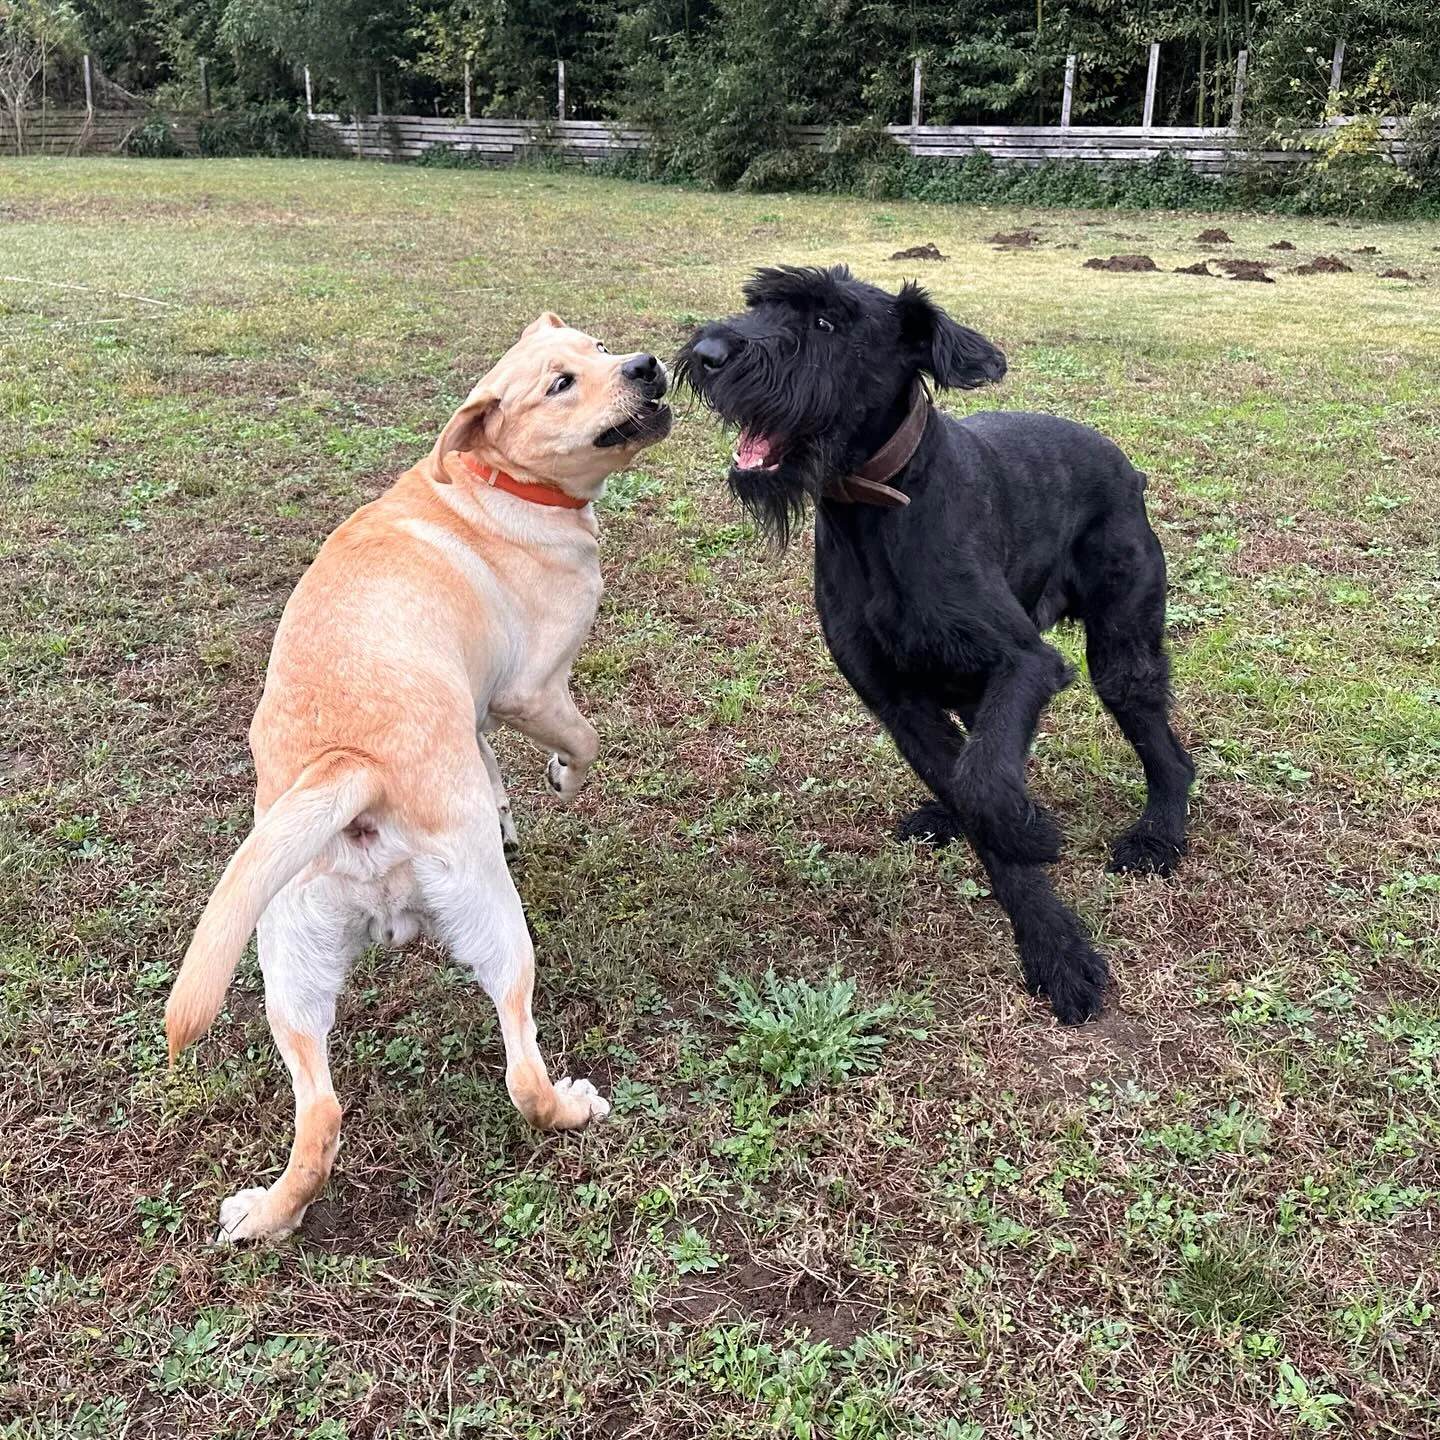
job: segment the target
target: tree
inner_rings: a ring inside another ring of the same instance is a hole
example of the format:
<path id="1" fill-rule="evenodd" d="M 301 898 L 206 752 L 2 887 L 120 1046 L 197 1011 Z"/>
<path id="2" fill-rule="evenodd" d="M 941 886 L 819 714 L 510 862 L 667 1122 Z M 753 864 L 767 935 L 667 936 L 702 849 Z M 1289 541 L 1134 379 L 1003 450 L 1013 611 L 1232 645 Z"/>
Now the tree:
<path id="1" fill-rule="evenodd" d="M 412 53 L 407 34 L 407 11 L 392 0 L 227 0 L 219 33 L 240 52 L 276 56 L 297 73 L 306 67 L 339 89 L 351 111 L 365 114 L 374 104 L 376 75 L 395 75 Z"/>
<path id="2" fill-rule="evenodd" d="M 15 154 L 24 154 L 25 114 L 37 79 L 42 79 L 50 58 L 57 53 L 73 52 L 78 46 L 81 34 L 77 15 L 63 0 L 0 0 L 0 98 L 8 112 L 13 131 Z"/>

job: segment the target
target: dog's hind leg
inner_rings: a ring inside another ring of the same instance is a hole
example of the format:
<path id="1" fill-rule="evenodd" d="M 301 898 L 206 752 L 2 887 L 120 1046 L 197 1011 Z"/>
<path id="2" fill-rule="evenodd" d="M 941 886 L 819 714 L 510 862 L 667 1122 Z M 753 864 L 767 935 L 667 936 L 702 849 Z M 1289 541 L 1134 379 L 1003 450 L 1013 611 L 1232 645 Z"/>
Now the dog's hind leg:
<path id="1" fill-rule="evenodd" d="M 534 953 L 521 903 L 505 863 L 488 791 L 481 802 L 478 792 L 464 808 L 467 822 L 442 839 L 437 852 L 415 859 L 414 867 L 423 902 L 432 919 L 435 932 L 458 962 L 468 967 L 495 1003 L 505 1046 L 507 1089 L 516 1107 L 529 1123 L 543 1130 L 577 1129 L 608 1114 L 609 1106 L 588 1080 L 565 1079 L 552 1084 L 538 1045 L 532 1011 Z"/>
<path id="2" fill-rule="evenodd" d="M 1170 726 L 1169 658 L 1164 647 L 1165 580 L 1163 556 L 1152 534 L 1143 548 L 1145 562 L 1131 570 L 1136 579 L 1127 593 L 1107 597 L 1104 608 L 1086 607 L 1087 660 L 1095 689 L 1141 760 L 1147 784 L 1147 802 L 1139 820 L 1115 840 L 1110 868 L 1164 874 L 1171 874 L 1187 847 L 1188 798 L 1195 766 Z"/>
<path id="3" fill-rule="evenodd" d="M 483 729 L 477 731 L 477 741 L 498 812 L 500 830 L 504 849 L 508 855 L 519 850 L 518 832 L 514 821 L 510 802 L 498 761 Z"/>
<path id="4" fill-rule="evenodd" d="M 273 1037 L 291 1075 L 295 1099 L 295 1134 L 287 1168 L 271 1186 L 241 1190 L 221 1203 L 218 1243 L 281 1238 L 295 1231 L 328 1179 L 337 1152 L 342 1113 L 330 1078 L 327 1045 L 337 999 L 351 962 L 364 943 L 364 931 L 335 892 L 337 882 L 324 878 L 281 891 L 263 916 L 258 927 L 258 947 L 265 984 L 267 1016 Z"/>

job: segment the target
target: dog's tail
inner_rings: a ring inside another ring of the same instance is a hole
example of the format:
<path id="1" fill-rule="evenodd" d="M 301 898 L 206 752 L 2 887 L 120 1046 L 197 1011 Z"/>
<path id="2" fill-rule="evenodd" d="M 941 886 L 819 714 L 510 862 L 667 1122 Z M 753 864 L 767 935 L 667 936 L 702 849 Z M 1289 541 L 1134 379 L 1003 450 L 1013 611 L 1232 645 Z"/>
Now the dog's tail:
<path id="1" fill-rule="evenodd" d="M 208 902 L 192 938 L 166 1006 L 165 1023 L 171 1062 L 212 1024 L 243 951 L 260 918 L 275 895 L 323 850 L 324 846 L 363 811 L 379 803 L 384 789 L 374 767 L 353 752 L 331 751 L 306 767 L 290 788 L 276 800 L 233 857 Z"/>

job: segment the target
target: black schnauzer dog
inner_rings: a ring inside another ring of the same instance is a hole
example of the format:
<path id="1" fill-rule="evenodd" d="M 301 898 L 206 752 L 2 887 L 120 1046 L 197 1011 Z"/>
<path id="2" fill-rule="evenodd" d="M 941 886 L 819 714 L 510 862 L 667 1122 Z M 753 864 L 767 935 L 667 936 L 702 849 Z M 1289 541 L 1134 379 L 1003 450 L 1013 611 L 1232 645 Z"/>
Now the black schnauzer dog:
<path id="1" fill-rule="evenodd" d="M 783 268 L 760 270 L 744 289 L 745 311 L 699 329 L 681 351 L 679 371 L 708 406 L 741 430 L 728 484 L 759 525 L 783 546 L 812 503 L 816 511 L 815 599 L 826 641 L 840 669 L 935 797 L 900 824 L 900 836 L 971 841 L 1013 926 L 1029 991 L 1047 994 L 1060 1021 L 1079 1024 L 1100 1011 L 1109 967 L 1040 867 L 1058 858 L 1061 835 L 1051 816 L 1026 793 L 1025 760 L 1042 708 L 1073 679 L 1073 671 L 1041 634 L 1063 619 L 1084 623 L 1091 681 L 1143 763 L 1148 793 L 1143 815 L 1114 843 L 1111 868 L 1169 874 L 1184 852 L 1193 764 L 1169 726 L 1169 665 L 1165 645 L 1166 562 L 1143 505 L 1144 478 L 1110 440 L 1076 423 L 1043 414 L 994 412 L 952 418 L 933 411 L 922 375 L 941 387 L 971 388 L 1004 376 L 1005 358 L 987 339 L 953 321 L 912 283 L 895 295 L 853 279 L 847 269 Z"/>

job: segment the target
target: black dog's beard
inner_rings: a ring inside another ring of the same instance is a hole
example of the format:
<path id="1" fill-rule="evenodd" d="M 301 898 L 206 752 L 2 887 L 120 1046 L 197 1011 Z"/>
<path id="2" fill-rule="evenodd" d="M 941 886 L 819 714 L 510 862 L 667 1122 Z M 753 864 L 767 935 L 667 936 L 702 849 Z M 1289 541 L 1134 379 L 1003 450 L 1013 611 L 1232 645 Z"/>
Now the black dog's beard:
<path id="1" fill-rule="evenodd" d="M 812 493 L 796 477 L 786 463 L 771 470 L 731 470 L 728 479 L 730 491 L 754 523 L 758 532 L 782 550 L 803 523 Z"/>
<path id="2" fill-rule="evenodd" d="M 674 371 L 708 408 L 740 429 L 739 453 L 744 455 L 746 436 L 763 441 L 762 454 L 772 456 L 774 464 L 730 468 L 730 490 L 761 535 L 783 550 L 805 522 L 806 509 L 820 497 L 829 476 L 845 473 L 845 447 L 833 438 L 842 427 L 841 411 L 822 371 L 802 365 L 800 351 L 767 344 L 749 344 L 743 362 L 729 367 L 719 376 L 708 376 L 683 349 Z"/>

